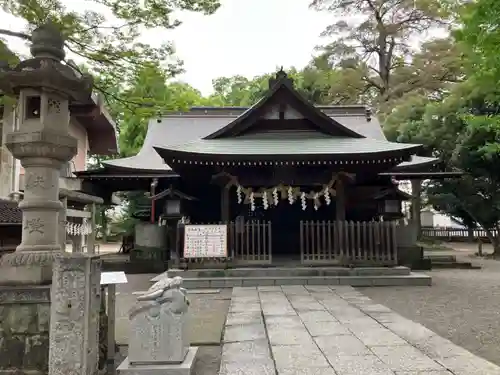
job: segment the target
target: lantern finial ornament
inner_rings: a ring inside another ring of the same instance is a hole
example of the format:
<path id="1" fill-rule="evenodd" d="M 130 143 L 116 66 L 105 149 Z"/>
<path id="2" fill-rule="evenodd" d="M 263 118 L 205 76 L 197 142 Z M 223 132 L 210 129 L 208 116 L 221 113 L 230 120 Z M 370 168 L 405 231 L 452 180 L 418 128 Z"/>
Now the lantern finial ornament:
<path id="1" fill-rule="evenodd" d="M 32 34 L 30 52 L 34 58 L 48 58 L 59 62 L 65 59 L 64 43 L 64 39 L 58 27 L 53 23 L 48 23 L 43 25 L 42 25 L 35 29 Z"/>

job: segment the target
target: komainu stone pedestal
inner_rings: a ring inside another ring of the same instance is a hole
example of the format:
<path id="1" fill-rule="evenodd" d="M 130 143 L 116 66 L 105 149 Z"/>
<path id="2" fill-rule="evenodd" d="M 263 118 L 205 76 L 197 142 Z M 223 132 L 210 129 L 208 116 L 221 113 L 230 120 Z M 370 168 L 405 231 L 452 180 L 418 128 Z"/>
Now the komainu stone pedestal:
<path id="1" fill-rule="evenodd" d="M 48 366 L 50 311 L 50 296 L 51 290 L 50 286 L 35 286 L 0 286 L 0 375 L 24 374 L 37 375 L 45 375 L 48 371 Z"/>
<path id="2" fill-rule="evenodd" d="M 156 283 L 145 293 L 139 296 L 137 304 L 130 312 L 130 331 L 128 356 L 118 368 L 119 373 L 123 375 L 189 375 L 192 370 L 198 348 L 190 347 L 187 324 L 189 303 L 184 289 L 180 287 L 182 283 L 182 278 L 178 277 L 172 279 L 166 278 Z"/>

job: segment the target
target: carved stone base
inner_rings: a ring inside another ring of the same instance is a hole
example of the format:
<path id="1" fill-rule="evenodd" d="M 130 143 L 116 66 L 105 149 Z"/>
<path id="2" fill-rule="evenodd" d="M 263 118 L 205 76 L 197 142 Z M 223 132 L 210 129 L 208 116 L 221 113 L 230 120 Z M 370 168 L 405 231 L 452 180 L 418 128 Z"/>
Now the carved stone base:
<path id="1" fill-rule="evenodd" d="M 19 266 L 32 266 L 39 265 L 43 266 L 45 265 L 52 266 L 52 265 L 56 259 L 63 256 L 67 256 L 67 253 L 62 252 L 60 249 L 47 251 L 19 251 L 20 244 L 15 252 L 8 254 L 1 258 L 0 265 Z"/>
<path id="2" fill-rule="evenodd" d="M 0 375 L 24 374 L 37 375 L 45 375 L 48 371 L 49 331 L 50 323 L 50 286 L 33 286 L 0 286 Z"/>
<path id="3" fill-rule="evenodd" d="M 52 282 L 52 265 L 46 265 L 18 266 L 0 265 L 0 285 L 18 286 L 31 285 L 50 285 Z"/>
<path id="4" fill-rule="evenodd" d="M 183 362 L 179 364 L 149 364 L 133 365 L 129 363 L 129 359 L 128 357 L 122 362 L 118 368 L 118 375 L 190 375 L 193 369 L 198 347 L 190 347 L 188 352 Z"/>

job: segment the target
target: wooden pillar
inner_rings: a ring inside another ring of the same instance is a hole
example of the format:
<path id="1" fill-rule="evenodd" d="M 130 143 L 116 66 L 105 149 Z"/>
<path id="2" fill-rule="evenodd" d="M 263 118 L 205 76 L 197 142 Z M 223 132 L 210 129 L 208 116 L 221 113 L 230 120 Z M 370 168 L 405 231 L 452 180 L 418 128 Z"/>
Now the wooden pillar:
<path id="1" fill-rule="evenodd" d="M 411 180 L 412 193 L 411 206 L 411 214 L 412 224 L 414 227 L 416 238 L 420 240 L 421 232 L 421 206 L 422 180 L 418 179 L 414 179 L 416 180 Z"/>
<path id="2" fill-rule="evenodd" d="M 221 221 L 225 223 L 229 221 L 229 186 L 225 186 L 221 188 Z"/>
<path id="3" fill-rule="evenodd" d="M 94 254 L 95 252 L 96 227 L 95 223 L 96 219 L 96 204 L 92 203 L 89 208 L 90 210 L 90 214 L 91 214 L 89 219 L 90 221 L 90 233 L 88 234 L 87 241 L 87 252 L 90 254 Z"/>
<path id="4" fill-rule="evenodd" d="M 338 179 L 335 185 L 336 191 L 336 216 L 335 220 L 340 221 L 345 221 L 346 216 L 345 207 L 345 198 L 344 181 L 340 179 Z"/>
<path id="5" fill-rule="evenodd" d="M 66 251 L 66 241 L 67 237 L 66 228 L 66 224 L 67 216 L 66 218 L 67 202 L 67 198 L 65 197 L 60 199 L 61 203 L 62 203 L 63 207 L 59 212 L 59 216 L 58 220 L 59 226 L 58 228 L 59 242 L 61 246 L 61 249 L 63 252 Z"/>

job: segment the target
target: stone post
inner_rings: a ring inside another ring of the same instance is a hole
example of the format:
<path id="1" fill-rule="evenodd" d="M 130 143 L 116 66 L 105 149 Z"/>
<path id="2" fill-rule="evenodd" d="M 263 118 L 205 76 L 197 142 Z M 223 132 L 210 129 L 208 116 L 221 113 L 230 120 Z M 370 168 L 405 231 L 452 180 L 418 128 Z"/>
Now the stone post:
<path id="1" fill-rule="evenodd" d="M 49 375 L 96 375 L 98 371 L 99 347 L 99 330 L 100 288 L 101 261 L 98 256 L 77 253 L 57 258 L 54 264 L 54 274 L 51 297 L 51 302 L 49 358 Z"/>
<path id="2" fill-rule="evenodd" d="M 0 70 L 0 90 L 17 98 L 18 106 L 19 128 L 6 135 L 6 145 L 14 157 L 19 159 L 25 170 L 25 183 L 24 200 L 18 205 L 23 212 L 22 233 L 22 241 L 14 253 L 2 257 L 2 265 L 11 266 L 0 271 L 0 283 L 21 284 L 50 284 L 52 277 L 51 265 L 54 259 L 62 254 L 59 232 L 59 214 L 64 209 L 59 199 L 59 178 L 62 165 L 70 160 L 77 153 L 77 140 L 68 134 L 70 117 L 69 108 L 70 101 L 87 100 L 91 96 L 92 81 L 89 77 L 83 76 L 70 67 L 61 62 L 64 58 L 64 40 L 60 32 L 53 25 L 45 25 L 38 28 L 33 32 L 31 50 L 33 58 L 21 62 L 14 69 Z"/>

